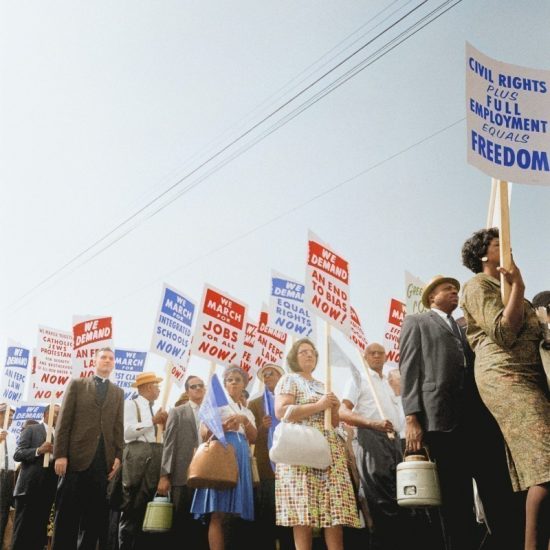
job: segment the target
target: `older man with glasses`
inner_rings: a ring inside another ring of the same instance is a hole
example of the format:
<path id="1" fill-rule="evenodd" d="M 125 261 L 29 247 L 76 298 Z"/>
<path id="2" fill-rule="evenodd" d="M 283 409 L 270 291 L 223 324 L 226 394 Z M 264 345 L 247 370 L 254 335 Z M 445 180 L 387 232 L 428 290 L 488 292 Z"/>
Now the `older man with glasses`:
<path id="1" fill-rule="evenodd" d="M 169 414 L 164 437 L 164 444 L 161 467 L 161 474 L 157 489 L 158 495 L 166 495 L 170 490 L 175 510 L 172 533 L 173 537 L 173 547 L 185 546 L 184 541 L 188 541 L 194 548 L 199 550 L 208 547 L 206 529 L 200 522 L 194 521 L 190 511 L 194 490 L 187 486 L 187 471 L 195 450 L 201 442 L 199 427 L 200 422 L 198 412 L 205 395 L 205 384 L 201 378 L 192 375 L 187 378 L 185 385 L 185 389 L 189 398 L 188 402 L 172 409 Z"/>

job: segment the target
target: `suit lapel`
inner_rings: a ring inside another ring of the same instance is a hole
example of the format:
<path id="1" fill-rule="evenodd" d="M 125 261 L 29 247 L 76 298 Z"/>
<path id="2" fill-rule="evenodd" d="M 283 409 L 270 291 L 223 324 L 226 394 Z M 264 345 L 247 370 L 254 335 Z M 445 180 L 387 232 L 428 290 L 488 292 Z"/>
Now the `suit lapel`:
<path id="1" fill-rule="evenodd" d="M 193 410 L 190 404 L 188 402 L 185 406 L 185 409 L 186 407 L 185 413 L 189 419 L 192 426 L 192 431 L 193 431 L 196 438 L 198 441 L 198 433 L 196 424 L 195 417 Z"/>
<path id="2" fill-rule="evenodd" d="M 442 327 L 449 332 L 455 337 L 457 337 L 456 336 L 448 323 L 437 313 L 433 311 L 429 311 L 430 315 L 433 320 Z"/>

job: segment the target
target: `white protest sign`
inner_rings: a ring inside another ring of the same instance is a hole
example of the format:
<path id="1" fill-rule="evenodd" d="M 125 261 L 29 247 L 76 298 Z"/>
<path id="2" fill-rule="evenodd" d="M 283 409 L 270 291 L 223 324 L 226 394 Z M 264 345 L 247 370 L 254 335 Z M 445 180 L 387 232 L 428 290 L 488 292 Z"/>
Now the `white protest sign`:
<path id="1" fill-rule="evenodd" d="M 349 267 L 347 261 L 326 245 L 310 231 L 308 239 L 308 251 L 306 281 L 305 302 L 310 310 L 347 335 L 350 333 L 349 297 Z"/>
<path id="2" fill-rule="evenodd" d="M 258 325 L 254 324 L 247 319 L 245 331 L 245 336 L 243 344 L 242 355 L 240 362 L 240 366 L 245 372 L 250 373 L 252 370 L 252 359 L 253 361 L 252 353 L 254 346 Z"/>
<path id="3" fill-rule="evenodd" d="M 6 355 L 6 359 L 1 378 L 1 388 L 0 402 L 5 403 L 16 404 L 22 401 L 30 355 L 30 350 L 21 346 L 13 341 L 9 340 Z"/>
<path id="4" fill-rule="evenodd" d="M 219 364 L 223 364 L 227 366 L 235 361 L 242 351 L 245 334 L 246 305 L 211 286 L 205 285 L 201 304 L 192 345 L 192 353 Z"/>
<path id="5" fill-rule="evenodd" d="M 390 302 L 388 321 L 384 338 L 385 342 L 385 346 L 387 353 L 387 361 L 384 368 L 389 369 L 397 367 L 399 364 L 399 340 L 403 319 L 405 315 L 405 304 L 397 299 L 392 298 Z"/>
<path id="6" fill-rule="evenodd" d="M 421 298 L 423 290 L 426 285 L 422 280 L 405 270 L 405 280 L 406 300 L 405 304 L 406 310 L 406 314 L 414 314 L 426 312 L 426 309 L 422 303 Z"/>
<path id="7" fill-rule="evenodd" d="M 490 176 L 501 180 L 522 183 L 550 185 L 550 128 L 548 122 L 550 118 L 550 71 L 540 70 L 509 64 L 494 60 L 478 51 L 470 44 L 466 42 L 466 71 L 467 153 L 468 162 Z"/>
<path id="8" fill-rule="evenodd" d="M 30 405 L 26 404 L 17 406 L 9 430 L 15 437 L 17 441 L 25 424 L 29 420 L 33 420 L 39 423 L 43 420 L 44 413 L 46 406 L 44 405 Z"/>
<path id="9" fill-rule="evenodd" d="M 29 397 L 31 403 L 50 401 L 53 394 L 56 401 L 60 400 L 73 374 L 72 363 L 72 356 L 73 336 L 71 332 L 65 331 L 39 325 L 38 331 L 35 368 L 31 380 L 31 387 Z"/>
<path id="10" fill-rule="evenodd" d="M 114 381 L 116 385 L 124 390 L 124 400 L 134 399 L 138 394 L 137 389 L 132 387 L 138 374 L 143 372 L 147 356 L 147 352 L 121 349 L 115 349 L 115 358 Z"/>
<path id="11" fill-rule="evenodd" d="M 360 320 L 356 311 L 351 305 L 350 308 L 350 333 L 349 338 L 351 342 L 357 346 L 363 356 L 365 351 L 368 344 L 366 337 L 362 328 Z"/>
<path id="12" fill-rule="evenodd" d="M 189 358 L 189 353 L 191 342 L 193 317 L 196 307 L 193 301 L 177 290 L 164 284 L 152 338 L 150 350 L 170 361 L 170 371 L 173 379 L 179 387 L 184 383 L 186 370 Z"/>
<path id="13" fill-rule="evenodd" d="M 284 360 L 286 345 L 287 334 L 284 332 L 270 325 L 267 311 L 263 310 L 260 314 L 259 324 L 256 333 L 256 337 L 252 354 L 252 367 L 254 374 L 261 368 L 267 364 L 271 364 L 279 366 L 284 369 Z"/>
<path id="14" fill-rule="evenodd" d="M 278 328 L 283 331 L 301 338 L 305 337 L 312 338 L 314 331 L 314 317 L 309 311 L 304 303 L 304 298 L 305 286 L 299 282 L 295 281 L 290 278 L 275 271 L 272 271 L 271 283 L 270 306 L 269 314 L 272 326 Z"/>
<path id="15" fill-rule="evenodd" d="M 113 348 L 112 339 L 112 317 L 86 316 L 79 316 L 75 315 L 73 318 L 73 377 L 77 378 L 93 376 L 95 372 L 95 357 L 99 349 L 106 347 Z"/>

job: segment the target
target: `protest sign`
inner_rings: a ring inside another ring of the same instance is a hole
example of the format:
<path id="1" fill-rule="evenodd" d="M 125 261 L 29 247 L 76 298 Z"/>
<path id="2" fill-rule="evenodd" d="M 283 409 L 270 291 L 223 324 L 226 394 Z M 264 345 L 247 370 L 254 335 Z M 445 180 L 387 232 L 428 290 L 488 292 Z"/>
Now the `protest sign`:
<path id="1" fill-rule="evenodd" d="M 192 325 L 196 306 L 193 301 L 179 291 L 164 284 L 152 338 L 150 350 L 166 359 L 170 364 L 170 371 L 172 379 L 180 387 L 184 382 L 186 370 L 189 358 L 192 330 Z"/>
<path id="2" fill-rule="evenodd" d="M 399 364 L 399 340 L 402 322 L 405 315 L 405 304 L 397 299 L 392 298 L 390 302 L 389 314 L 387 326 L 384 338 L 385 342 L 385 346 L 387 353 L 387 361 L 384 367 L 385 370 L 397 367 Z"/>
<path id="3" fill-rule="evenodd" d="M 10 340 L 9 339 L 6 355 L 6 359 L 1 378 L 1 391 L 0 402 L 4 403 L 17 404 L 22 400 L 24 390 L 30 355 L 30 351 Z"/>
<path id="4" fill-rule="evenodd" d="M 352 343 L 355 344 L 362 354 L 364 353 L 368 344 L 366 337 L 362 328 L 360 320 L 355 309 L 350 305 L 350 331 L 349 338 Z"/>
<path id="5" fill-rule="evenodd" d="M 500 180 L 524 183 L 550 185 L 550 138 L 548 122 L 550 118 L 550 71 L 529 68 L 505 63 L 491 59 L 466 42 L 466 70 L 467 154 L 468 162 L 489 175 Z"/>
<path id="6" fill-rule="evenodd" d="M 264 309 L 260 314 L 259 324 L 256 333 L 256 337 L 252 354 L 252 371 L 251 375 L 255 375 L 258 370 L 267 364 L 273 364 L 284 368 L 284 360 L 286 345 L 287 334 L 271 325 L 270 326 L 268 313 Z"/>
<path id="7" fill-rule="evenodd" d="M 347 335 L 350 333 L 349 297 L 349 271 L 348 262 L 326 245 L 310 231 L 308 239 L 308 251 L 305 293 L 305 302 L 310 310 Z"/>
<path id="8" fill-rule="evenodd" d="M 55 401 L 60 401 L 73 373 L 72 364 L 72 357 L 73 335 L 69 332 L 43 326 L 39 326 L 38 331 L 35 367 L 31 380 L 29 399 L 31 403 L 50 401 L 53 397 Z"/>
<path id="9" fill-rule="evenodd" d="M 138 394 L 137 389 L 132 387 L 136 379 L 137 375 L 143 371 L 147 355 L 147 352 L 119 349 L 115 349 L 115 358 L 114 381 L 116 385 L 124 390 L 124 400 L 134 399 Z"/>
<path id="10" fill-rule="evenodd" d="M 17 441 L 25 424 L 28 420 L 33 420 L 37 422 L 42 422 L 46 406 L 40 405 L 34 405 L 22 404 L 16 407 L 12 423 L 9 430 L 15 437 Z"/>
<path id="11" fill-rule="evenodd" d="M 99 349 L 106 347 L 113 348 L 112 339 L 112 317 L 86 316 L 73 316 L 73 349 L 72 356 L 74 369 L 72 374 L 74 378 L 93 376 L 95 371 L 95 357 Z"/>
<path id="12" fill-rule="evenodd" d="M 405 308 L 406 314 L 412 314 L 423 313 L 426 309 L 422 303 L 421 298 L 423 289 L 426 285 L 422 280 L 405 270 L 405 281 L 406 297 Z"/>
<path id="13" fill-rule="evenodd" d="M 271 284 L 270 305 L 270 309 L 269 313 L 272 326 L 300 338 L 306 337 L 311 338 L 314 332 L 314 316 L 312 316 L 304 303 L 304 298 L 305 286 L 275 271 L 272 271 Z"/>
<path id="14" fill-rule="evenodd" d="M 205 285 L 192 345 L 192 353 L 207 359 L 226 366 L 234 362 L 242 350 L 245 334 L 246 305 L 211 286 Z"/>
<path id="15" fill-rule="evenodd" d="M 253 357 L 252 356 L 258 325 L 254 324 L 248 320 L 246 321 L 245 336 L 243 346 L 242 356 L 240 362 L 240 366 L 246 373 L 252 372 Z"/>

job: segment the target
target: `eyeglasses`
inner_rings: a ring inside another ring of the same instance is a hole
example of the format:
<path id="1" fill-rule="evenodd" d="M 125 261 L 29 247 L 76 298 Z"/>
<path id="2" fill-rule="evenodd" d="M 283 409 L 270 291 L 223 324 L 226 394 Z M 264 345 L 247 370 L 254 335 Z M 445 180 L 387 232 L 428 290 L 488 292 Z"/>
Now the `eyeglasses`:
<path id="1" fill-rule="evenodd" d="M 202 383 L 199 383 L 195 384 L 189 385 L 189 389 L 193 390 L 198 389 L 202 389 L 206 386 Z"/>
<path id="2" fill-rule="evenodd" d="M 298 355 L 310 355 L 314 356 L 315 355 L 315 351 L 310 349 L 305 349 L 298 352 Z"/>

